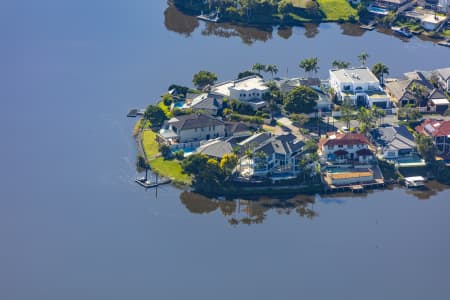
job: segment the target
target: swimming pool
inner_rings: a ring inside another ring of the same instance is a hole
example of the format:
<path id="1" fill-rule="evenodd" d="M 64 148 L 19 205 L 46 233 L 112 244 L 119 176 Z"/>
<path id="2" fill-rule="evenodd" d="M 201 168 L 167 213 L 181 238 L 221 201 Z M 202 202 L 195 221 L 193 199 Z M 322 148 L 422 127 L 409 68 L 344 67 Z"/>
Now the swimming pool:
<path id="1" fill-rule="evenodd" d="M 192 154 L 196 151 L 196 148 L 194 147 L 186 147 L 184 148 L 174 149 L 170 152 L 174 153 L 181 150 L 182 152 L 183 150 L 184 156 L 184 157 L 188 156 Z"/>
<path id="2" fill-rule="evenodd" d="M 386 15 L 390 12 L 388 11 L 390 10 L 376 6 L 370 6 L 366 9 L 368 9 L 368 11 L 375 14 Z"/>
<path id="3" fill-rule="evenodd" d="M 173 103 L 173 108 L 177 108 L 181 109 L 183 107 L 184 103 L 185 102 L 177 102 Z"/>
<path id="4" fill-rule="evenodd" d="M 416 155 L 412 155 L 414 156 L 400 157 L 395 160 L 397 164 L 420 164 L 424 163 L 424 160 L 420 157 Z"/>

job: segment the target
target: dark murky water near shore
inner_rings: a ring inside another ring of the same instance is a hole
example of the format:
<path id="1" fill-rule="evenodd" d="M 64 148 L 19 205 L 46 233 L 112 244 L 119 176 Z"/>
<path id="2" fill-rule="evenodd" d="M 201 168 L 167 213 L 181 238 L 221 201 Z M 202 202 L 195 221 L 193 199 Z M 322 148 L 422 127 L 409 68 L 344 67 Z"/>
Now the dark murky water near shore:
<path id="1" fill-rule="evenodd" d="M 9 1 L 2 6 L 0 54 L 3 114 L 0 120 L 1 145 L 0 192 L 0 299 L 7 299 L 249 299 L 448 299 L 450 295 L 450 239 L 450 191 L 433 184 L 427 192 L 413 192 L 398 188 L 359 195 L 298 196 L 290 199 L 274 199 L 218 201 L 167 186 L 145 192 L 133 182 L 136 150 L 131 134 L 133 122 L 124 117 L 129 108 L 142 107 L 156 100 L 171 83 L 190 84 L 193 73 L 201 69 L 216 71 L 221 79 L 230 79 L 256 62 L 278 64 L 282 76 L 299 74 L 298 61 L 316 55 L 320 60 L 319 76 L 326 77 L 328 67 L 335 58 L 357 63 L 357 55 L 364 50 L 370 54 L 369 65 L 381 61 L 388 65 L 393 76 L 414 69 L 429 69 L 449 65 L 450 49 L 414 38 L 408 42 L 378 32 L 361 32 L 346 25 L 329 24 L 269 31 L 223 24 L 213 26 L 179 14 L 167 7 L 164 1 L 45 1 Z"/>

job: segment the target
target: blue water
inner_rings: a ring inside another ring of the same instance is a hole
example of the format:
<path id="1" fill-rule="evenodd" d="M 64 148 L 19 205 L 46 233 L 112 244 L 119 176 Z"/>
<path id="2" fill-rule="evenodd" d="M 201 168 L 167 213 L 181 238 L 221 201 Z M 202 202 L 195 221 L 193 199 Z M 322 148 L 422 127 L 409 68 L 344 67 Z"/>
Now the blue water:
<path id="1" fill-rule="evenodd" d="M 181 148 L 172 150 L 173 154 L 174 153 L 181 150 L 185 153 L 184 154 L 185 157 L 190 155 L 194 153 L 195 152 L 197 148 L 191 147 L 187 147 L 185 148 Z"/>
<path id="2" fill-rule="evenodd" d="M 184 104 L 184 102 L 175 102 L 174 104 L 174 108 L 182 108 Z"/>
<path id="3" fill-rule="evenodd" d="M 369 6 L 368 8 L 369 12 L 372 12 L 381 14 L 385 15 L 389 13 L 389 10 L 387 9 L 375 6 Z"/>

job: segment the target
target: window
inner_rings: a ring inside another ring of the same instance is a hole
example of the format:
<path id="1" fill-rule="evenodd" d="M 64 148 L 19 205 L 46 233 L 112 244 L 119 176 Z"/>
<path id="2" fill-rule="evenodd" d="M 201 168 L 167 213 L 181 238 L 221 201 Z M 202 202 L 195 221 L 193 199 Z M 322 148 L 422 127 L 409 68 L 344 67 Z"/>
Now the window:
<path id="1" fill-rule="evenodd" d="M 345 146 L 341 145 L 338 145 L 338 148 L 343 148 Z"/>

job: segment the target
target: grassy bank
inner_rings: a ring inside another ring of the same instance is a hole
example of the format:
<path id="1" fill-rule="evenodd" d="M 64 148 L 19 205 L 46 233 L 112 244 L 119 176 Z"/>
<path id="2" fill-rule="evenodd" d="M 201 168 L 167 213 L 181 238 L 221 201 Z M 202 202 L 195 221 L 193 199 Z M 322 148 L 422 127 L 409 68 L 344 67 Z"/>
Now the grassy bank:
<path id="1" fill-rule="evenodd" d="M 186 184 L 188 185 L 191 184 L 191 180 L 190 176 L 182 173 L 182 168 L 180 162 L 176 160 L 165 160 L 161 157 L 150 160 L 149 162 L 151 169 L 162 176 L 171 178 L 175 183 Z"/>
<path id="2" fill-rule="evenodd" d="M 323 20 L 330 21 L 349 20 L 350 16 L 357 18 L 357 10 L 351 6 L 347 0 L 317 0 L 320 6 L 320 8 L 325 15 L 325 19 Z"/>
<path id="3" fill-rule="evenodd" d="M 166 160 L 162 157 L 158 157 L 159 155 L 158 144 L 156 140 L 156 135 L 153 131 L 149 130 L 144 130 L 142 133 L 142 139 L 141 141 L 144 152 L 150 166 L 151 170 L 157 173 L 161 176 L 171 178 L 173 182 L 185 185 L 191 184 L 191 180 L 190 176 L 182 173 L 181 163 L 176 160 Z"/>

